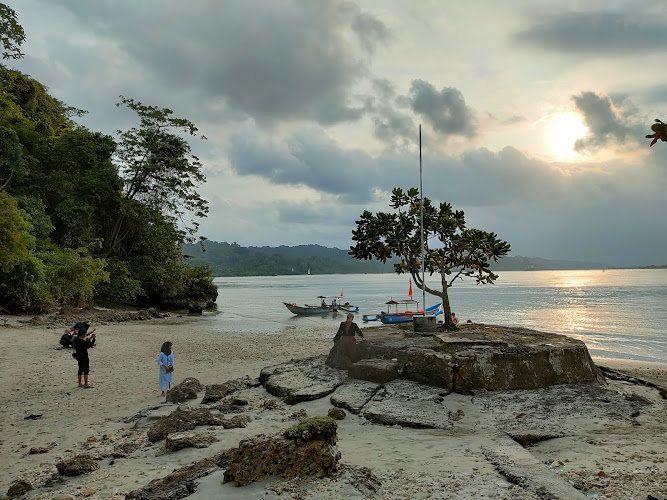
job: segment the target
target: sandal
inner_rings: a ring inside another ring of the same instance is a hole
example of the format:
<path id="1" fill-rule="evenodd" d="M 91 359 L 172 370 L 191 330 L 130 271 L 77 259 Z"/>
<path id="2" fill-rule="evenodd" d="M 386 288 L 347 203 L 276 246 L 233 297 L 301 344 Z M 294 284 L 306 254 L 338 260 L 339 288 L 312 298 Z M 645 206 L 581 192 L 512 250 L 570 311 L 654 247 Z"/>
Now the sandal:
<path id="1" fill-rule="evenodd" d="M 90 385 L 85 385 L 81 387 L 85 388 L 94 388 L 94 386 Z"/>

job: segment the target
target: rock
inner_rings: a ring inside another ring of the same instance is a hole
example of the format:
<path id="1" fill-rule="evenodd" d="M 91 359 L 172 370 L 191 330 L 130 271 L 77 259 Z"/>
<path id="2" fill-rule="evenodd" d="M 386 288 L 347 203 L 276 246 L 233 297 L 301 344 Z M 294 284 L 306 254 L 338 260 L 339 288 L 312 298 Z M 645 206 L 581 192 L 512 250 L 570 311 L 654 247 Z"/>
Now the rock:
<path id="1" fill-rule="evenodd" d="M 76 500 L 74 496 L 67 494 L 56 494 L 53 498 L 53 500 Z"/>
<path id="2" fill-rule="evenodd" d="M 33 447 L 29 450 L 28 454 L 41 454 L 49 452 L 52 448 L 53 449 L 56 445 L 55 441 L 54 443 L 50 443 L 49 445 L 42 447 Z"/>
<path id="3" fill-rule="evenodd" d="M 251 379 L 247 377 L 231 380 L 230 380 L 225 383 L 221 384 L 208 385 L 205 389 L 205 395 L 201 402 L 204 404 L 213 403 L 221 400 L 228 395 L 234 392 L 251 387 L 256 387 L 259 385 L 259 381 L 255 379 Z"/>
<path id="4" fill-rule="evenodd" d="M 399 378 L 399 364 L 391 360 L 377 359 L 365 359 L 351 365 L 348 371 L 349 376 L 356 379 L 368 381 L 380 384 L 392 381 Z"/>
<path id="5" fill-rule="evenodd" d="M 308 418 L 308 417 L 307 413 L 305 409 L 301 409 L 289 415 L 288 419 L 293 420 L 302 420 Z"/>
<path id="6" fill-rule="evenodd" d="M 365 404 L 371 399 L 381 386 L 377 384 L 359 380 L 349 379 L 346 383 L 338 387 L 332 395 L 330 399 L 331 404 L 339 408 L 343 408 L 353 414 L 358 415 Z"/>
<path id="7" fill-rule="evenodd" d="M 130 441 L 121 443 L 114 446 L 111 456 L 115 458 L 122 458 L 126 457 L 141 447 L 141 442 L 135 441 Z"/>
<path id="8" fill-rule="evenodd" d="M 224 482 L 234 481 L 237 486 L 243 486 L 270 476 L 278 476 L 290 479 L 312 475 L 320 477 L 332 475 L 336 469 L 340 455 L 335 448 L 336 430 L 336 422 L 328 417 L 316 417 L 303 421 L 279 435 L 261 435 L 241 441 L 238 448 L 232 451 L 227 468 L 224 474 Z"/>
<path id="9" fill-rule="evenodd" d="M 404 427 L 419 428 L 433 428 L 448 429 L 453 427 L 448 415 L 448 409 L 441 403 L 436 402 L 442 389 L 403 380 L 397 380 L 387 384 L 375 393 L 373 397 L 363 408 L 360 415 L 372 422 L 390 426 L 397 425 Z"/>
<path id="10" fill-rule="evenodd" d="M 196 378 L 188 377 L 179 384 L 174 387 L 167 393 L 166 400 L 167 402 L 182 403 L 188 400 L 196 399 L 198 396 L 198 392 L 202 392 L 203 387 Z"/>
<path id="11" fill-rule="evenodd" d="M 650 494 L 647 496 L 647 500 L 665 500 L 665 497 L 661 495 L 657 494 Z"/>
<path id="12" fill-rule="evenodd" d="M 7 492 L 6 498 L 13 498 L 18 497 L 23 495 L 27 492 L 33 489 L 33 486 L 27 481 L 20 479 L 18 479 L 11 484 Z"/>
<path id="13" fill-rule="evenodd" d="M 246 415 L 237 415 L 228 420 L 223 420 L 222 424 L 225 429 L 238 428 L 245 428 L 250 420 L 250 418 Z"/>
<path id="14" fill-rule="evenodd" d="M 564 434 L 555 434 L 547 433 L 549 434 L 537 433 L 510 433 L 509 435 L 514 441 L 518 443 L 525 448 L 526 447 L 531 446 L 539 442 L 564 437 Z"/>
<path id="15" fill-rule="evenodd" d="M 228 450 L 213 457 L 202 459 L 186 467 L 176 470 L 165 477 L 153 480 L 147 485 L 140 489 L 129 492 L 125 497 L 125 500 L 178 500 L 186 497 L 194 493 L 197 488 L 196 480 L 200 478 L 208 475 L 220 468 L 227 466 L 231 452 Z"/>
<path id="16" fill-rule="evenodd" d="M 345 411 L 339 408 L 330 408 L 328 412 L 328 417 L 329 417 L 336 420 L 343 420 L 346 416 L 346 415 Z"/>
<path id="17" fill-rule="evenodd" d="M 55 465 L 60 475 L 65 476 L 75 476 L 94 471 L 100 468 L 99 464 L 90 455 L 84 454 L 79 454 L 69 458 L 60 461 Z"/>
<path id="18" fill-rule="evenodd" d="M 193 430 L 198 426 L 203 425 L 221 425 L 222 421 L 219 417 L 212 415 L 210 408 L 200 408 L 189 410 L 184 410 L 178 407 L 175 411 L 168 415 L 160 418 L 147 432 L 148 439 L 152 442 L 156 442 L 166 438 L 168 434 Z"/>
<path id="19" fill-rule="evenodd" d="M 213 434 L 209 433 L 181 432 L 168 435 L 165 441 L 165 448 L 170 451 L 177 451 L 181 449 L 190 447 L 199 448 L 205 448 L 218 440 Z"/>
<path id="20" fill-rule="evenodd" d="M 475 390 L 533 389 L 557 384 L 591 382 L 598 380 L 599 374 L 583 342 L 561 335 L 534 331 L 523 328 L 489 327 L 482 325 L 466 325 L 453 332 L 441 333 L 431 336 L 408 336 L 399 329 L 391 326 L 375 328 L 366 335 L 367 340 L 358 345 L 357 353 L 360 359 L 353 364 L 341 362 L 340 345 L 333 346 L 325 363 L 331 367 L 347 369 L 350 377 L 381 383 L 385 383 L 398 378 L 441 387 L 448 391 L 467 394 Z"/>
<path id="21" fill-rule="evenodd" d="M 324 357 L 314 357 L 265 368 L 260 372 L 260 382 L 269 393 L 275 396 L 284 398 L 285 403 L 292 405 L 301 402 L 319 399 L 331 393 L 346 380 L 348 374 L 344 371 L 330 368 L 324 364 Z"/>

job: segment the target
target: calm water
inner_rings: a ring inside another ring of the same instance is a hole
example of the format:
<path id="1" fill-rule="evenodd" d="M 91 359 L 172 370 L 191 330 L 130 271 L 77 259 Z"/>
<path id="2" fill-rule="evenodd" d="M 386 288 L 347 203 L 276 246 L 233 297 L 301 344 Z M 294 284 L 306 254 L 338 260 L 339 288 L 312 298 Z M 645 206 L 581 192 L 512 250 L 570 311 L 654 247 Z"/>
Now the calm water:
<path id="1" fill-rule="evenodd" d="M 589 270 L 585 271 L 502 271 L 495 285 L 475 285 L 474 280 L 459 282 L 449 290 L 450 303 L 460 320 L 518 326 L 566 334 L 585 341 L 592 355 L 597 356 L 667 362 L 667 270 Z M 384 304 L 389 298 L 408 299 L 409 277 L 392 274 L 378 275 L 337 275 L 219 278 L 214 279 L 219 288 L 218 311 L 205 317 L 209 327 L 232 328 L 241 331 L 258 331 L 274 334 L 289 331 L 291 335 L 297 334 L 300 328 L 311 330 L 321 326 L 322 336 L 332 336 L 338 323 L 344 319 L 342 314 L 319 317 L 296 317 L 285 308 L 283 301 L 314 305 L 319 303 L 318 295 L 344 295 L 344 299 L 360 307 L 358 318 L 361 327 L 373 328 L 377 323 L 361 324 L 361 314 L 376 314 L 385 308 Z M 413 285 L 413 298 L 422 302 L 422 292 Z M 437 303 L 437 297 L 426 295 L 427 306 Z M 426 278 L 428 283 L 435 288 L 440 280 Z"/>

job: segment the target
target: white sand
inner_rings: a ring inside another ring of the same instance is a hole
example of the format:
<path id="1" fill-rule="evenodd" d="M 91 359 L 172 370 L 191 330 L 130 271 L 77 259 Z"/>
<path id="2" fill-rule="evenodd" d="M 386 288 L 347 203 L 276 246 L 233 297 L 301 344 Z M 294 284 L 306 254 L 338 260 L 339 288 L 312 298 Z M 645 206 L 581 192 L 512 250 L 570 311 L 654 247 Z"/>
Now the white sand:
<path id="1" fill-rule="evenodd" d="M 191 376 L 208 385 L 247 375 L 257 378 L 261 368 L 296 358 L 326 354 L 333 343 L 319 331 L 293 331 L 277 334 L 254 334 L 202 329 L 199 318 L 172 318 L 127 324 L 97 324 L 98 345 L 90 351 L 92 389 L 77 389 L 76 364 L 69 349 L 59 349 L 58 341 L 64 328 L 23 325 L 16 318 L 0 317 L 0 342 L 0 475 L 0 495 L 18 478 L 35 478 L 35 471 L 51 472 L 57 459 L 79 451 L 88 437 L 116 436 L 133 426 L 118 421 L 161 401 L 156 360 L 161 344 L 167 340 L 174 342 L 175 383 Z M 394 428 L 373 425 L 353 415 L 339 422 L 339 447 L 342 465 L 356 469 L 367 466 L 384 484 L 375 493 L 371 488 L 357 498 L 535 498 L 504 480 L 478 451 L 489 437 L 482 431 L 485 417 L 470 405 L 470 397 L 454 395 L 447 398 L 447 409 L 465 408 L 468 422 L 480 421 L 477 430 L 474 424 L 453 434 L 443 431 Z M 533 454 L 546 463 L 564 459 L 562 475 L 583 476 L 603 470 L 614 477 L 614 487 L 603 485 L 598 490 L 598 498 L 647 498 L 629 492 L 667 487 L 667 477 L 665 473 L 667 422 L 657 411 L 644 418 L 634 432 L 590 435 L 600 446 L 585 445 L 580 438 L 552 440 L 533 448 Z M 119 459 L 111 468 L 108 459 L 99 471 L 52 486 L 48 493 L 30 492 L 30 498 L 53 498 L 55 490 L 75 497 L 122 499 L 124 494 L 191 462 L 237 444 L 242 437 L 263 432 L 273 432 L 290 425 L 289 414 L 302 408 L 310 415 L 323 414 L 331 407 L 328 398 L 281 410 L 276 416 L 227 433 L 227 437 L 210 449 L 188 450 L 156 457 L 155 447 L 141 450 L 133 460 Z M 264 498 L 271 484 L 275 498 L 292 498 L 286 491 L 278 495 L 274 480 L 243 489 L 220 484 L 220 473 L 203 479 L 199 491 L 191 498 Z M 598 364 L 628 370 L 641 377 L 667 387 L 667 365 L 595 359 Z M 309 491 L 310 498 L 335 498 L 345 493 L 338 484 L 325 480 Z M 31 447 L 44 447 L 56 442 L 52 450 L 43 454 L 27 454 Z M 648 389 L 642 389 L 664 413 L 665 403 Z M 25 420 L 31 414 L 43 415 L 37 420 Z M 163 408 L 156 414 L 167 414 L 173 408 Z"/>

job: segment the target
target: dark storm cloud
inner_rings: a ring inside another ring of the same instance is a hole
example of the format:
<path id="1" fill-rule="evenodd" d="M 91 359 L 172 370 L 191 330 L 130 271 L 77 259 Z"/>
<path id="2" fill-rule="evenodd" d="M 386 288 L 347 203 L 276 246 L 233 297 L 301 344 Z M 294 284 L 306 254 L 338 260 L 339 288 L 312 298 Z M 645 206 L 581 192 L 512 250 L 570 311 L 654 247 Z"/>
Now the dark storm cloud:
<path id="1" fill-rule="evenodd" d="M 154 75 L 173 91 L 196 86 L 201 90 L 200 98 L 251 114 L 256 121 L 305 118 L 327 123 L 357 119 L 364 110 L 351 98 L 351 88 L 365 77 L 369 58 L 377 48 L 389 40 L 389 32 L 382 22 L 350 3 L 252 0 L 238 1 L 199 0 L 194 10 L 191 4 L 174 1 L 131 2 L 127 1 L 61 2 L 64 7 L 128 54 L 144 72 Z"/>
<path id="2" fill-rule="evenodd" d="M 460 135 L 470 137 L 475 136 L 475 124 L 472 110 L 466 105 L 465 100 L 460 91 L 454 88 L 446 87 L 439 91 L 431 83 L 421 80 L 414 80 L 411 85 L 410 94 L 412 108 L 414 112 L 424 117 L 433 127 L 436 131 L 446 136 L 453 135 Z"/>
<path id="3" fill-rule="evenodd" d="M 518 42 L 544 49 L 576 54 L 586 53 L 605 54 L 612 56 L 642 52 L 664 51 L 664 46 L 661 42 L 667 29 L 664 13 L 657 15 L 642 12 L 644 4 L 638 4 L 631 13 L 597 12 L 569 12 L 550 16 L 542 22 L 516 34 L 515 38 Z M 657 9 L 659 14 L 661 6 L 648 6 Z"/>
<path id="4" fill-rule="evenodd" d="M 630 116 L 634 110 L 632 107 L 624 109 L 616 106 L 609 96 L 601 96 L 593 92 L 583 92 L 572 98 L 583 119 L 584 124 L 588 127 L 588 132 L 585 137 L 576 141 L 574 147 L 574 151 L 594 150 L 609 143 L 624 144 L 633 130 L 630 124 Z M 619 99 L 621 105 L 623 100 Z"/>

